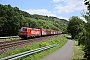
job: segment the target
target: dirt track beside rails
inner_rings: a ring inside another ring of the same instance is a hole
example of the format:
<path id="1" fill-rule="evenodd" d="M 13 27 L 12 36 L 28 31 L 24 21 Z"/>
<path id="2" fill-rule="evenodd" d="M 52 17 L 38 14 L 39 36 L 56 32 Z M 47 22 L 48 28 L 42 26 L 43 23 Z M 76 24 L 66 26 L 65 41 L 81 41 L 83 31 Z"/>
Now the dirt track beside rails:
<path id="1" fill-rule="evenodd" d="M 53 36 L 48 36 L 36 38 L 24 40 L 20 40 L 12 41 L 4 42 L 0 42 L 0 55 L 6 52 L 6 51 L 13 50 L 17 48 L 20 48 L 26 45 L 31 44 L 35 42 L 39 42 L 44 40 L 48 40 L 57 36 L 59 35 L 51 35 Z"/>

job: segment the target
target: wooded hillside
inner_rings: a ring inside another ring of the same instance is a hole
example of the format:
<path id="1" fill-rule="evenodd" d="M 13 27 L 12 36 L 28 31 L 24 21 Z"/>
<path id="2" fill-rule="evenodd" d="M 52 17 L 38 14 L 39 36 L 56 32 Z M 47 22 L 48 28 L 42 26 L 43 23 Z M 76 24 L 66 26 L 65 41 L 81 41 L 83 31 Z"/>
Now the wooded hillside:
<path id="1" fill-rule="evenodd" d="M 58 30 L 62 31 L 66 31 L 67 29 L 67 25 L 68 21 L 64 19 L 60 19 L 56 17 L 54 17 L 48 16 L 50 17 L 46 16 L 38 15 L 36 14 L 32 15 L 26 12 L 21 10 L 17 7 L 13 7 L 10 5 L 4 5 L 0 4 L 0 36 L 4 36 L 17 35 L 19 34 L 19 30 L 21 27 L 25 27 L 38 28 L 44 28 Z"/>

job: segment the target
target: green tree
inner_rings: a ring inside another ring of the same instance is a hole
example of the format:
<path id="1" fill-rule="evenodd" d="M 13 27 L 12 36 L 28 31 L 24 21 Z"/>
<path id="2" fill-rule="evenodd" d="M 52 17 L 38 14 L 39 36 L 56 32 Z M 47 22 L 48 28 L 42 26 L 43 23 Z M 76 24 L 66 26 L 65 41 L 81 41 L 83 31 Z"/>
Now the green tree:
<path id="1" fill-rule="evenodd" d="M 69 20 L 69 21 L 68 25 L 67 30 L 72 36 L 73 39 L 78 33 L 79 35 L 79 31 L 80 33 L 82 29 L 81 28 L 81 27 L 83 23 L 83 21 L 79 18 L 76 16 L 72 16 Z"/>
<path id="2" fill-rule="evenodd" d="M 87 9 L 90 13 L 90 0 L 85 0 L 84 3 L 87 7 Z"/>
<path id="3" fill-rule="evenodd" d="M 85 58 L 87 58 L 87 60 L 90 60 L 90 19 L 89 15 L 86 15 L 85 13 L 84 17 L 87 21 L 87 23 L 85 25 L 85 31 L 83 33 L 85 34 L 80 38 L 84 39 L 84 44 L 83 45 L 85 46 L 84 50 L 85 54 Z"/>
<path id="4" fill-rule="evenodd" d="M 11 7 L 10 3 L 9 5 L 1 5 L 0 3 L 0 24 L 1 22 L 0 26 L 1 30 L 0 31 L 0 36 L 14 35 L 17 35 L 19 30 L 20 25 L 19 27 L 20 24 L 20 20 L 22 20 L 21 16 L 20 18 L 20 13 L 17 12 L 21 11 L 16 7 L 16 8 Z"/>
<path id="5" fill-rule="evenodd" d="M 84 15 L 83 13 L 83 16 L 87 22 L 85 23 L 84 27 L 84 31 L 81 31 L 83 32 L 79 34 L 81 34 L 79 40 L 85 41 L 82 43 L 85 47 L 84 49 L 85 55 L 84 53 L 85 56 L 84 57 L 88 59 L 86 60 L 90 60 L 90 0 L 86 0 L 84 1 L 86 6 L 87 6 L 87 11 Z"/>

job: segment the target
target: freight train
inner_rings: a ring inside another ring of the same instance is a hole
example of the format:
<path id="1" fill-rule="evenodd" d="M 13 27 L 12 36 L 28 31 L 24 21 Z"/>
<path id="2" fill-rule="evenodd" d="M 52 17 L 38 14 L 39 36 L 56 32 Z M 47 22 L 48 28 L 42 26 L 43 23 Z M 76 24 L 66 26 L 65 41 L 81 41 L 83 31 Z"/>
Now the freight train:
<path id="1" fill-rule="evenodd" d="M 53 30 L 41 28 L 39 29 L 26 27 L 22 27 L 20 30 L 20 35 L 18 35 L 22 38 L 30 38 L 35 37 L 44 36 L 51 35 L 60 34 L 60 31 L 56 30 Z"/>

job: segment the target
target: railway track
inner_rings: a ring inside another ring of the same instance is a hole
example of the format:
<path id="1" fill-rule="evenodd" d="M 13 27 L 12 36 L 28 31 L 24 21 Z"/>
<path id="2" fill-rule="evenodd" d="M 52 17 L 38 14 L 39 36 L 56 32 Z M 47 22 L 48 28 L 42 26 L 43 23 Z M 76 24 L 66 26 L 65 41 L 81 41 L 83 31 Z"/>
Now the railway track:
<path id="1" fill-rule="evenodd" d="M 56 37 L 58 35 L 54 35 L 52 36 L 48 36 L 37 38 L 30 39 L 26 40 L 18 40 L 12 41 L 0 42 L 0 55 L 10 50 L 15 50 L 13 49 L 19 48 L 32 43 L 36 42 L 40 42 L 41 41 L 50 39 Z"/>
<path id="2" fill-rule="evenodd" d="M 53 44 L 51 45 L 39 48 L 32 50 L 31 50 L 17 54 L 10 56 L 2 58 L 0 59 L 3 60 L 15 60 L 19 58 L 26 57 L 24 56 L 32 55 L 32 54 L 40 52 L 54 47 L 59 45 L 57 44 Z"/>

